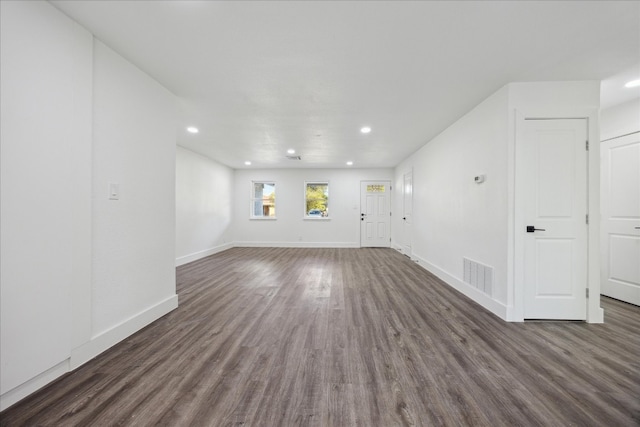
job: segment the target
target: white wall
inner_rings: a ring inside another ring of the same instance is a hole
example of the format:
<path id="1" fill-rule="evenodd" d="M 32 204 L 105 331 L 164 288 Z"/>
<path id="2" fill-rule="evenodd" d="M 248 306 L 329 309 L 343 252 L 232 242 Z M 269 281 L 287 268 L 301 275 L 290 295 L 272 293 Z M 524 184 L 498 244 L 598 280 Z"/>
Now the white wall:
<path id="1" fill-rule="evenodd" d="M 600 140 L 603 141 L 612 138 L 629 134 L 640 131 L 640 97 L 615 106 L 605 109 L 600 112 Z"/>
<path id="2" fill-rule="evenodd" d="M 77 289 L 90 287 L 91 238 L 90 229 L 91 214 L 90 193 L 91 171 L 91 66 L 92 36 L 46 2 L 4 2 L 0 4 L 1 28 L 1 126 L 1 292 L 0 375 L 1 409 L 8 405 L 7 397 L 13 389 L 41 374 L 46 378 L 30 386 L 32 391 L 66 370 L 64 363 L 70 356 L 72 343 L 88 330 L 75 326 L 73 315 L 84 311 L 75 305 L 89 294 Z"/>
<path id="3" fill-rule="evenodd" d="M 1 250 L 0 411 L 86 361 L 178 306 L 175 291 L 175 148 L 176 116 L 174 95 L 98 41 L 46 1 L 2 2 L 1 7 L 1 198 Z M 108 201 L 107 182 L 120 183 L 120 201 Z"/>
<path id="4" fill-rule="evenodd" d="M 257 170 L 235 170 L 234 236 L 236 246 L 294 246 L 317 247 L 360 247 L 360 180 L 393 180 L 393 173 L 392 169 L 271 169 Z M 249 219 L 251 186 L 252 180 L 272 181 L 276 183 L 276 220 Z M 329 202 L 330 220 L 303 219 L 305 208 L 304 198 L 305 192 L 304 185 L 305 181 L 329 181 Z"/>
<path id="5" fill-rule="evenodd" d="M 508 204 L 507 200 L 508 152 L 508 130 L 507 113 L 508 89 L 505 87 L 494 94 L 395 168 L 395 181 L 398 186 L 407 171 L 413 169 L 413 228 L 412 253 L 419 263 L 455 287 L 498 314 L 504 317 L 507 301 L 507 282 Z M 494 268 L 492 295 L 487 295 L 462 282 L 463 274 L 463 256 Z M 400 237 L 401 217 L 396 215 L 392 232 L 396 245 Z M 474 183 L 474 176 L 485 173 L 486 181 L 481 184 Z M 402 207 L 401 192 L 395 192 L 397 210 Z"/>
<path id="6" fill-rule="evenodd" d="M 159 304 L 175 297 L 175 149 L 177 123 L 176 99 L 171 93 L 105 45 L 97 40 L 94 45 L 93 222 L 93 245 L 92 330 L 93 336 L 101 334 Z M 109 200 L 108 187 L 109 182 L 120 184 L 120 200 Z"/>
<path id="7" fill-rule="evenodd" d="M 181 147 L 177 147 L 176 156 L 176 265 L 181 265 L 228 248 L 232 246 L 233 238 L 231 232 L 232 212 L 234 196 L 234 171 L 227 167 L 196 153 Z"/>
<path id="8" fill-rule="evenodd" d="M 560 118 L 575 117 L 588 119 L 590 141 L 598 141 L 599 82 L 573 82 L 512 83 L 499 90 L 395 168 L 395 183 L 399 187 L 406 172 L 413 169 L 413 224 L 412 255 L 423 266 L 452 286 L 504 319 L 522 321 L 522 284 L 515 279 L 515 267 L 518 257 L 523 254 L 518 245 L 518 234 L 515 229 L 520 207 L 517 203 L 515 177 L 516 123 L 523 118 Z M 603 314 L 599 306 L 599 280 L 599 262 L 598 258 L 599 234 L 598 216 L 599 206 L 599 150 L 591 150 L 589 154 L 589 210 L 592 219 L 589 231 L 589 285 L 591 297 L 588 302 L 587 318 L 588 322 L 601 322 Z M 492 291 L 488 295 L 463 282 L 463 256 L 494 268 Z M 392 229 L 394 245 L 401 245 L 401 219 L 396 215 Z M 394 205 L 398 211 L 402 206 L 402 192 L 396 192 Z M 481 184 L 474 184 L 473 176 L 485 173 L 486 181 Z"/>

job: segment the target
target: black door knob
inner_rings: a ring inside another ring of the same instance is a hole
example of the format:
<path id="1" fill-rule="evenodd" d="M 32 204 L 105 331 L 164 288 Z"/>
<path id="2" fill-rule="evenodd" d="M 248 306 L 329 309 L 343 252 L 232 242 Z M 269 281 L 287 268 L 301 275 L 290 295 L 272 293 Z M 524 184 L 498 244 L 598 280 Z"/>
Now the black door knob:
<path id="1" fill-rule="evenodd" d="M 534 227 L 536 226 L 526 226 L 526 232 L 531 233 L 535 232 L 536 231 L 547 231 L 544 229 L 539 229 Z"/>

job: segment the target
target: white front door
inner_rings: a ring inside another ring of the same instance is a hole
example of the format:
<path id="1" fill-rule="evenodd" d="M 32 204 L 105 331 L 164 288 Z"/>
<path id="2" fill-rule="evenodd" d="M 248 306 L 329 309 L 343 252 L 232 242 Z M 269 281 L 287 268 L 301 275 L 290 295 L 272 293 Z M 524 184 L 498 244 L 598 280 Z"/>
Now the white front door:
<path id="1" fill-rule="evenodd" d="M 402 230 L 403 239 L 402 250 L 404 254 L 410 257 L 412 256 L 412 218 L 413 196 L 413 174 L 412 171 L 404 174 L 403 179 L 403 232 Z"/>
<path id="2" fill-rule="evenodd" d="M 361 181 L 361 247 L 390 247 L 390 194 L 391 188 L 390 181 Z"/>
<path id="3" fill-rule="evenodd" d="M 516 168 L 520 167 L 521 187 L 516 189 L 516 197 L 522 197 L 524 208 L 523 223 L 517 224 L 516 233 L 523 233 L 524 243 L 523 267 L 524 291 L 524 319 L 563 319 L 586 320 L 587 258 L 588 239 L 587 210 L 587 123 L 585 119 L 557 119 L 553 120 L 524 120 L 523 140 L 519 147 L 522 151 Z"/>
<path id="4" fill-rule="evenodd" d="M 640 305 L 640 132 L 606 141 L 601 144 L 602 166 L 602 239 L 603 251 L 601 293 L 636 305 Z"/>

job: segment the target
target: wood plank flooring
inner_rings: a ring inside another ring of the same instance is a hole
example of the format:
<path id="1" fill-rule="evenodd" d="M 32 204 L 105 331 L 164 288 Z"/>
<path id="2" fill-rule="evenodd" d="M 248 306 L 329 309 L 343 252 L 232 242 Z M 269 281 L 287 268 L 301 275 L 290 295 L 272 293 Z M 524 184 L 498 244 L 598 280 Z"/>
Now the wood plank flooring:
<path id="1" fill-rule="evenodd" d="M 180 307 L 73 372 L 0 414 L 1 426 L 100 426 L 104 425 L 177 426 L 497 426 L 640 426 L 640 308 L 604 297 L 605 325 L 576 322 L 506 323 L 464 297 L 393 249 L 332 249 L 234 248 L 176 269 Z"/>

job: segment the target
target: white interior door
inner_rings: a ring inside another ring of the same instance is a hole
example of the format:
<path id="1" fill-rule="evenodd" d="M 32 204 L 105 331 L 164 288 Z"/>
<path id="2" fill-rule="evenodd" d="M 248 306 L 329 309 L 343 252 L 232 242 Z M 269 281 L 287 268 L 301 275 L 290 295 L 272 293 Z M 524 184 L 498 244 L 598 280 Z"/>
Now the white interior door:
<path id="1" fill-rule="evenodd" d="M 361 181 L 361 247 L 390 247 L 390 196 L 391 188 L 390 181 Z"/>
<path id="2" fill-rule="evenodd" d="M 403 233 L 402 231 L 403 241 L 402 249 L 404 254 L 410 257 L 412 256 L 412 219 L 413 197 L 413 173 L 411 171 L 404 174 L 403 179 Z"/>
<path id="3" fill-rule="evenodd" d="M 520 163 L 515 167 L 521 167 L 522 187 L 517 189 L 516 197 L 523 197 L 525 224 L 518 224 L 521 229 L 516 231 L 524 234 L 524 319 L 565 319 L 586 320 L 587 258 L 588 241 L 587 208 L 587 123 L 585 119 L 564 119 L 560 120 L 524 120 L 523 140 L 519 147 L 523 151 Z"/>
<path id="4" fill-rule="evenodd" d="M 640 132 L 606 141 L 601 144 L 602 183 L 602 267 L 601 293 L 640 306 Z"/>

